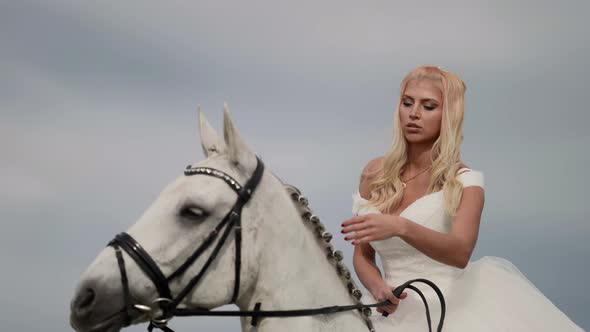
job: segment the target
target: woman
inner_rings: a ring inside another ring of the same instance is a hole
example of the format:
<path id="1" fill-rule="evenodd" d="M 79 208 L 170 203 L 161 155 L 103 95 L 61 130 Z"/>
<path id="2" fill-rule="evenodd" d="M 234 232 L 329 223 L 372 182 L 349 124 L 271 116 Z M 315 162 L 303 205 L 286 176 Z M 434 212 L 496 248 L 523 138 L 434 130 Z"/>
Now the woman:
<path id="1" fill-rule="evenodd" d="M 461 163 L 460 148 L 462 141 L 465 84 L 457 75 L 433 66 L 421 66 L 412 71 L 401 81 L 400 98 L 394 122 L 394 141 L 385 156 L 371 160 L 363 170 L 358 191 L 353 197 L 353 212 L 356 216 L 344 222 L 342 232 L 355 245 L 353 263 L 358 276 L 370 293 L 363 298 L 363 302 L 372 303 L 389 299 L 393 304 L 376 310 L 390 316 L 373 315 L 377 331 L 427 331 L 424 304 L 414 291 L 402 293 L 400 300 L 391 294 L 395 286 L 413 278 L 426 278 L 436 283 L 445 296 L 447 310 L 444 331 L 583 331 L 554 305 L 513 265 L 505 259 L 489 256 L 470 262 L 470 258 L 477 241 L 480 219 L 484 204 L 484 174 Z M 440 308 L 438 296 L 425 284 L 415 284 L 427 297 L 434 323 L 438 322 Z M 383 277 L 375 263 L 375 252 L 379 252 L 384 271 Z"/>

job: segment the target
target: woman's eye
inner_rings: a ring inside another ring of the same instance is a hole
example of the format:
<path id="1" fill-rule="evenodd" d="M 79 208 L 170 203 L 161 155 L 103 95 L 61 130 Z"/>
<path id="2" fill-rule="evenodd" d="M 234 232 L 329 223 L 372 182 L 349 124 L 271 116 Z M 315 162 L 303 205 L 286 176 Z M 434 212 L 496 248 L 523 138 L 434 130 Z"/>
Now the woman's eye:
<path id="1" fill-rule="evenodd" d="M 185 207 L 180 211 L 180 215 L 183 217 L 190 219 L 201 220 L 207 216 L 207 213 L 201 209 L 196 207 Z"/>
<path id="2" fill-rule="evenodd" d="M 403 102 L 402 104 L 407 107 L 410 107 L 412 105 L 411 102 Z"/>
<path id="3" fill-rule="evenodd" d="M 423 107 L 427 110 L 433 110 L 438 106 L 434 105 L 436 106 L 426 105 Z"/>

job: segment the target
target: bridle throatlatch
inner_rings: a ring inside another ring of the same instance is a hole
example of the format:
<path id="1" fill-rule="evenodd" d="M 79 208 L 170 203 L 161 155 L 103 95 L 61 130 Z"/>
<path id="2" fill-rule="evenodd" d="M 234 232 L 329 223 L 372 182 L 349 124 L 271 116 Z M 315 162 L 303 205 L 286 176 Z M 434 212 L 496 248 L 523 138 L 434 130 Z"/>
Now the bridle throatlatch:
<path id="1" fill-rule="evenodd" d="M 183 264 L 167 277 L 163 273 L 152 258 L 132 236 L 123 231 L 107 244 L 114 248 L 120 272 L 125 306 L 124 311 L 125 315 L 124 326 L 129 326 L 135 313 L 147 315 L 150 320 L 148 331 L 158 328 L 165 332 L 175 332 L 166 325 L 175 316 L 245 316 L 252 317 L 252 325 L 257 326 L 260 317 L 292 317 L 325 314 L 354 310 L 360 310 L 370 332 L 376 331 L 368 317 L 371 313 L 370 308 L 383 306 L 392 304 L 389 300 L 373 304 L 359 304 L 308 309 L 265 311 L 260 309 L 262 304 L 257 302 L 253 311 L 211 311 L 199 308 L 193 309 L 177 307 L 181 302 L 198 284 L 233 230 L 236 250 L 234 287 L 231 303 L 235 303 L 239 294 L 241 262 L 241 215 L 243 207 L 251 198 L 263 175 L 264 163 L 256 156 L 257 163 L 255 171 L 245 185 L 241 186 L 237 181 L 224 172 L 208 167 L 193 167 L 189 164 L 184 171 L 185 176 L 200 175 L 213 176 L 225 181 L 237 194 L 237 200 L 231 209 Z M 155 286 L 159 296 L 149 305 L 134 303 L 130 291 L 122 250 L 130 256 Z M 445 303 L 443 294 L 435 284 L 425 279 L 413 279 L 398 287 L 393 292 L 398 299 L 405 288 L 417 291 L 425 305 L 429 331 L 432 331 L 430 313 L 426 299 L 419 289 L 410 284 L 417 282 L 426 283 L 435 290 L 441 303 L 441 316 L 437 330 L 441 332 L 445 314 Z M 201 269 L 174 298 L 170 289 L 170 282 L 184 273 L 217 239 L 214 248 Z M 295 187 L 298 200 L 306 205 L 307 201 Z M 360 301 L 360 292 L 355 286 L 354 297 Z M 324 230 L 322 237 L 331 236 Z M 313 221 L 314 215 L 305 216 Z M 331 251 L 327 256 L 334 255 L 335 251 Z M 349 282 L 349 290 L 352 294 L 351 283 Z"/>

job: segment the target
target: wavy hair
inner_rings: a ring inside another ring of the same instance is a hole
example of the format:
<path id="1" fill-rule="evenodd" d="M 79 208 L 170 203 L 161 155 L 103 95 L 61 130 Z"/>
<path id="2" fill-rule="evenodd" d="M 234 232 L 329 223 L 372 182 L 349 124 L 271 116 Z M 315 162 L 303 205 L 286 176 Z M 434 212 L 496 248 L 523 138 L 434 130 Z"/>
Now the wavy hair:
<path id="1" fill-rule="evenodd" d="M 386 153 L 381 167 L 374 170 L 368 170 L 362 174 L 371 179 L 369 185 L 370 196 L 369 201 L 381 211 L 388 211 L 392 208 L 396 208 L 401 202 L 403 195 L 403 188 L 400 176 L 407 166 L 408 160 L 407 156 L 408 144 L 403 134 L 400 122 L 400 109 L 401 99 L 409 81 L 427 79 L 439 82 L 442 87 L 443 109 L 440 134 L 431 149 L 431 159 L 432 165 L 429 185 L 427 190 L 427 194 L 443 190 L 444 210 L 451 216 L 455 216 L 462 196 L 462 184 L 455 176 L 461 164 L 460 146 L 463 140 L 464 99 L 466 86 L 459 76 L 451 72 L 435 66 L 421 66 L 412 70 L 402 81 L 400 87 L 400 98 L 394 115 L 393 138 L 392 142 Z"/>

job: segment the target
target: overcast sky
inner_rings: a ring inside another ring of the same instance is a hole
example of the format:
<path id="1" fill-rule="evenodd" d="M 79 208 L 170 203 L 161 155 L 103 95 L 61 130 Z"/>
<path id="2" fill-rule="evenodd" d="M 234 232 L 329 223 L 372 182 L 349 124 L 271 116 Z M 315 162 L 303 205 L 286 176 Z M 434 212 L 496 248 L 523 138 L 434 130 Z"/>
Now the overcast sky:
<path id="1" fill-rule="evenodd" d="M 417 65 L 434 64 L 458 73 L 468 85 L 464 129 L 463 162 L 485 174 L 486 200 L 477 247 L 472 260 L 491 254 L 509 259 L 554 303 L 584 329 L 589 329 L 590 231 L 587 197 L 590 135 L 588 131 L 589 39 L 587 17 L 590 7 L 588 1 L 494 1 L 426 1 L 398 3 L 391 1 L 111 1 L 55 1 L 0 0 L 0 219 L 4 230 L 0 234 L 2 268 L 0 306 L 4 331 L 68 331 L 69 302 L 80 274 L 114 234 L 129 227 L 186 164 L 203 159 L 198 136 L 196 108 L 198 103 L 217 130 L 222 131 L 222 104 L 227 101 L 235 124 L 248 143 L 274 173 L 303 190 L 314 210 L 335 234 L 341 221 L 351 217 L 351 195 L 357 188 L 360 171 L 368 160 L 382 154 L 390 143 L 393 114 L 402 77 Z M 172 323 L 179 330 L 238 331 L 237 318 L 179 318 Z M 352 268 L 352 248 L 339 237 L 334 244 L 344 251 L 346 264 Z M 145 324 L 128 331 L 144 331 Z"/>

